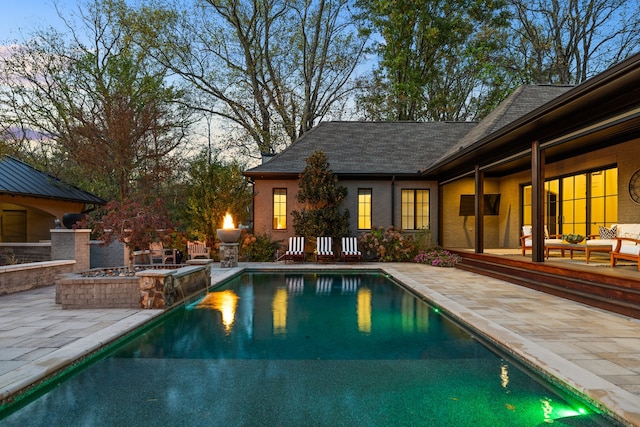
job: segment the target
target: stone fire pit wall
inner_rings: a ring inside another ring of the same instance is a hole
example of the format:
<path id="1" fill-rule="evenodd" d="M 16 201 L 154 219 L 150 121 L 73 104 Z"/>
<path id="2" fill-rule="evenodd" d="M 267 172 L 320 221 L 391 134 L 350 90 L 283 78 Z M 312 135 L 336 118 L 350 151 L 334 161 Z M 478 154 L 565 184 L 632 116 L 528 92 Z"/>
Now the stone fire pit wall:
<path id="1" fill-rule="evenodd" d="M 56 284 L 56 302 L 62 305 L 62 309 L 111 308 L 128 308 L 167 309 L 179 302 L 187 296 L 206 289 L 210 286 L 210 264 L 205 265 L 188 266 L 171 269 L 149 269 L 138 272 L 132 277 L 85 277 L 76 273 L 61 275 Z"/>
<path id="2" fill-rule="evenodd" d="M 210 271 L 208 271 L 207 266 L 188 266 L 173 270 L 146 270 L 135 274 L 140 277 L 140 308 L 151 309 L 163 309 L 168 308 L 181 301 L 186 297 L 192 294 L 207 288 L 210 284 Z"/>

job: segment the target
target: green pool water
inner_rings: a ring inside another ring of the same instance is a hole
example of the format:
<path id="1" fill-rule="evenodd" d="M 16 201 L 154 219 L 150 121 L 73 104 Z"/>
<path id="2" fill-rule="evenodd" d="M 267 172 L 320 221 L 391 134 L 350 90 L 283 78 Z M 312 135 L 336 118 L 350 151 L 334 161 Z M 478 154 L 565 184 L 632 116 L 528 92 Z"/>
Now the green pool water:
<path id="1" fill-rule="evenodd" d="M 612 425 L 612 421 L 596 414 L 568 394 L 545 383 L 516 363 L 502 357 L 441 313 L 381 274 L 334 274 L 248 273 L 237 277 L 196 300 L 168 313 L 158 322 L 96 358 L 81 369 L 51 383 L 14 407 L 5 407 L 0 414 L 1 426 L 152 426 L 512 426 L 566 425 L 579 426 Z"/>

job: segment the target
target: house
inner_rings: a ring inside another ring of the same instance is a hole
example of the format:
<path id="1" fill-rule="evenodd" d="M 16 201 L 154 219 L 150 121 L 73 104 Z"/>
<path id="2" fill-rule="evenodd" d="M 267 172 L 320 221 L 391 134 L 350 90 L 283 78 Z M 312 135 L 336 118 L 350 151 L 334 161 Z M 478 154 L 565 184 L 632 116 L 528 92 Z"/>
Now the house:
<path id="1" fill-rule="evenodd" d="M 65 183 L 54 177 L 42 172 L 15 158 L 8 156 L 0 159 L 0 243 L 10 243 L 19 242 L 26 243 L 37 242 L 50 239 L 50 230 L 56 227 L 56 220 L 62 221 L 64 214 L 69 213 L 81 213 L 94 206 L 104 204 L 104 200 L 96 196 Z"/>
<path id="2" fill-rule="evenodd" d="M 326 154 L 331 170 L 339 178 L 339 184 L 347 188 L 348 192 L 343 208 L 350 211 L 350 231 L 355 235 L 372 227 L 393 225 L 408 230 L 416 230 L 430 225 L 437 230 L 437 224 L 429 215 L 438 211 L 438 180 L 425 180 L 422 175 L 424 168 L 436 160 L 477 125 L 470 122 L 323 122 L 307 133 L 285 150 L 261 165 L 244 172 L 254 183 L 254 232 L 270 234 L 274 240 L 282 240 L 295 234 L 293 227 L 291 211 L 303 208 L 297 203 L 298 180 L 306 165 L 305 159 L 318 149 Z"/>
<path id="3" fill-rule="evenodd" d="M 267 233 L 279 240 L 294 234 L 290 212 L 299 208 L 296 199 L 298 177 L 305 167 L 304 159 L 317 150 L 325 152 L 332 170 L 349 193 L 343 207 L 351 212 L 351 233 L 355 235 L 373 226 L 396 226 L 410 231 L 427 225 L 445 248 L 472 248 L 480 254 L 486 248 L 517 248 L 522 225 L 533 225 L 535 235 L 532 256 L 535 261 L 543 261 L 544 224 L 553 233 L 597 234 L 598 227 L 618 223 L 640 223 L 640 188 L 629 186 L 640 167 L 640 55 L 635 55 L 578 86 L 533 85 L 519 87 L 480 123 L 342 122 L 322 123 L 270 160 L 244 173 L 254 184 L 254 231 Z"/>

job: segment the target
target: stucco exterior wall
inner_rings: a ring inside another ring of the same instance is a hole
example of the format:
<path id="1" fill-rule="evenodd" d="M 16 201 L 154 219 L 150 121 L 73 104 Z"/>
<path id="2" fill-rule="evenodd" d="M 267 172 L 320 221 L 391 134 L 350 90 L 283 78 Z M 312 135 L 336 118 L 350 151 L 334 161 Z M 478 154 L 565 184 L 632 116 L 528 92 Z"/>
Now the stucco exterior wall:
<path id="1" fill-rule="evenodd" d="M 65 213 L 76 213 L 81 212 L 85 204 L 62 201 L 20 196 L 16 196 L 0 195 L 0 223 L 1 223 L 4 210 L 22 210 L 26 211 L 27 221 L 26 238 L 25 242 L 31 243 L 49 239 L 49 230 L 55 227 L 55 218 L 61 219 Z M 2 240 L 2 233 L 0 233 L 0 243 Z"/>

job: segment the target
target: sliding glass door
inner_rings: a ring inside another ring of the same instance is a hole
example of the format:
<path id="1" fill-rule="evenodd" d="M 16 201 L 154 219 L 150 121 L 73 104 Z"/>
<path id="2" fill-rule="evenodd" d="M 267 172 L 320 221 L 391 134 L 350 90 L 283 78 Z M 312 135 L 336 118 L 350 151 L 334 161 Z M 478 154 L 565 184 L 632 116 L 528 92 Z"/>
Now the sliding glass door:
<path id="1" fill-rule="evenodd" d="M 617 221 L 617 167 L 608 169 L 592 171 L 558 178 L 551 179 L 545 182 L 545 224 L 550 234 L 580 234 L 584 235 L 597 234 L 599 225 L 608 226 Z M 531 185 L 522 186 L 522 225 L 528 225 L 532 224 L 531 195 Z"/>

